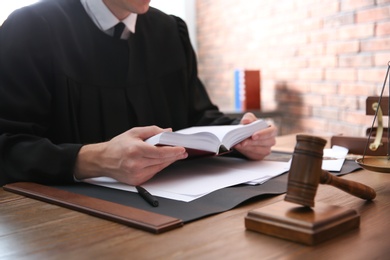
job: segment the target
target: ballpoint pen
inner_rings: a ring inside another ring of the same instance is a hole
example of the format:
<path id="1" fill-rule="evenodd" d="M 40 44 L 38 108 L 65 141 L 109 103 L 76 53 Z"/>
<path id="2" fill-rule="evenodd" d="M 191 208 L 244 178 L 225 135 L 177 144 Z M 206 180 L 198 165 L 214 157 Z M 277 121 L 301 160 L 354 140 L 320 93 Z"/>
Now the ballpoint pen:
<path id="1" fill-rule="evenodd" d="M 144 188 L 140 186 L 136 186 L 136 188 L 140 196 L 145 200 L 151 205 L 154 207 L 158 207 L 159 203 L 157 199 L 152 195 Z"/>

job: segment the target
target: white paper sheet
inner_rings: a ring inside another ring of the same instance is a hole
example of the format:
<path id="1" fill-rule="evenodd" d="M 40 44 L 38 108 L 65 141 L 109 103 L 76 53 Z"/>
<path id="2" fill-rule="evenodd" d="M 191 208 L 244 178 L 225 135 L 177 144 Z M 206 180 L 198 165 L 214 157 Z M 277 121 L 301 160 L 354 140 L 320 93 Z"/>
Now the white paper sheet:
<path id="1" fill-rule="evenodd" d="M 259 161 L 250 161 L 242 159 L 225 157 L 209 157 L 190 160 L 180 161 L 163 170 L 150 180 L 142 185 L 146 189 L 153 195 L 188 202 L 219 189 L 263 178 L 263 182 L 269 179 L 279 175 L 289 170 L 289 162 Z M 123 190 L 136 192 L 135 187 L 117 182 L 109 178 L 102 177 L 85 180 L 89 183 Z"/>
<path id="2" fill-rule="evenodd" d="M 323 156 L 322 170 L 332 171 L 335 171 L 339 172 L 343 166 L 344 162 L 349 150 L 347 148 L 340 146 L 335 145 L 330 149 L 324 149 Z"/>

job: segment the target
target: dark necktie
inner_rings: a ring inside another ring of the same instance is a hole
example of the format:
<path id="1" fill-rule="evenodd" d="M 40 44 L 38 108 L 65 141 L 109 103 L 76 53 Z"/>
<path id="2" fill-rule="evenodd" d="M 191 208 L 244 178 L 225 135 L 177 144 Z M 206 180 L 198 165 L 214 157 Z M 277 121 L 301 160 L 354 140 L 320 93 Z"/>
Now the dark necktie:
<path id="1" fill-rule="evenodd" d="M 121 22 L 119 22 L 119 23 L 115 25 L 114 29 L 114 33 L 113 37 L 117 39 L 120 39 L 122 34 L 125 27 L 125 24 Z"/>

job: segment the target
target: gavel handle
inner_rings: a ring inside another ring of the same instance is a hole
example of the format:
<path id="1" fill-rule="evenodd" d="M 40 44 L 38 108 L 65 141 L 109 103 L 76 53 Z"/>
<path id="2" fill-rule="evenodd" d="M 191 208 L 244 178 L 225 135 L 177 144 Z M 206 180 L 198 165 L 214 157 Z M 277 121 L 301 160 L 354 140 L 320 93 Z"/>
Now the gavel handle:
<path id="1" fill-rule="evenodd" d="M 376 192 L 372 188 L 360 183 L 340 178 L 329 173 L 329 172 L 322 170 L 320 179 L 320 183 L 323 184 L 328 184 L 338 188 L 350 194 L 366 200 L 373 200 L 376 196 Z"/>

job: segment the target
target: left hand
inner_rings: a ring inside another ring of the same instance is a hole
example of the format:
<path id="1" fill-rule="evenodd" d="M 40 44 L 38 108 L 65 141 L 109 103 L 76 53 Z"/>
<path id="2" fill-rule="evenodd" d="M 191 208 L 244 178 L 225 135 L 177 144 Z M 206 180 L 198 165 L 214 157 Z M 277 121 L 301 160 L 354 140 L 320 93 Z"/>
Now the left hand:
<path id="1" fill-rule="evenodd" d="M 249 159 L 254 160 L 261 160 L 265 157 L 271 153 L 271 147 L 277 143 L 275 138 L 277 134 L 277 128 L 271 125 L 270 127 L 254 133 L 252 136 L 237 144 L 234 148 Z M 241 120 L 241 124 L 248 124 L 258 119 L 256 117 L 253 113 L 246 113 Z"/>

